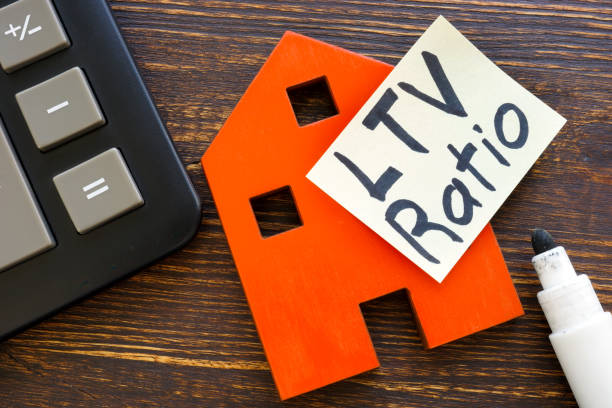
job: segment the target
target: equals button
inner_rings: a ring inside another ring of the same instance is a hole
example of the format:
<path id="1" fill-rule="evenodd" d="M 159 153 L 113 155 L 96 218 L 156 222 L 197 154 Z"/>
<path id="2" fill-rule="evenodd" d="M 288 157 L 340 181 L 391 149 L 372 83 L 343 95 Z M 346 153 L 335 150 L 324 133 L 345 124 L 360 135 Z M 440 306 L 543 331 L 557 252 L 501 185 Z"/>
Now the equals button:
<path id="1" fill-rule="evenodd" d="M 119 150 L 116 148 L 112 148 L 54 177 L 53 181 L 76 229 L 80 234 L 84 234 L 143 205 L 144 201 Z"/>

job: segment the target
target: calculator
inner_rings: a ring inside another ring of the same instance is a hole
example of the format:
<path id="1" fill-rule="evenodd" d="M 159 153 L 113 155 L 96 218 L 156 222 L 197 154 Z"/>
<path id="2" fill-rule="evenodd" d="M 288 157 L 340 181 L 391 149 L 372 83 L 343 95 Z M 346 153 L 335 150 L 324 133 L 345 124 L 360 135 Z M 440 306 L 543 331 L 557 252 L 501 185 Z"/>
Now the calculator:
<path id="1" fill-rule="evenodd" d="M 198 197 L 179 158 L 114 20 L 106 0 L 0 0 L 0 339 L 5 338 L 63 307 L 137 270 L 185 244 L 192 238 L 200 224 L 201 209 Z"/>

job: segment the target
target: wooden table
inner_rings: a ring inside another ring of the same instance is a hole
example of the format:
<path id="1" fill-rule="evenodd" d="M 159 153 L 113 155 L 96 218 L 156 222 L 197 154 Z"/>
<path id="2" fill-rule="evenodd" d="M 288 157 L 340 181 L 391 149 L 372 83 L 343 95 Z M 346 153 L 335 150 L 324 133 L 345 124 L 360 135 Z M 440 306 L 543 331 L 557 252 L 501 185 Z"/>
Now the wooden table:
<path id="1" fill-rule="evenodd" d="M 0 407 L 32 406 L 261 407 L 281 406 L 218 216 L 198 161 L 285 30 L 289 29 L 394 64 L 437 16 L 441 13 L 505 71 L 568 119 L 565 127 L 492 221 L 526 313 L 524 317 L 430 351 L 423 351 L 406 295 L 397 293 L 364 305 L 362 309 L 381 362 L 380 368 L 285 402 L 287 407 L 549 407 L 576 406 L 547 337 L 549 330 L 535 297 L 540 285 L 530 263 L 529 228 L 545 226 L 567 247 L 576 269 L 591 276 L 605 309 L 612 310 L 611 204 L 612 198 L 612 134 L 610 100 L 612 93 L 612 2 L 587 0 L 554 1 L 474 0 L 429 1 L 332 1 L 112 0 L 112 8 L 203 202 L 203 221 L 197 236 L 188 246 L 156 264 L 0 344 Z"/>

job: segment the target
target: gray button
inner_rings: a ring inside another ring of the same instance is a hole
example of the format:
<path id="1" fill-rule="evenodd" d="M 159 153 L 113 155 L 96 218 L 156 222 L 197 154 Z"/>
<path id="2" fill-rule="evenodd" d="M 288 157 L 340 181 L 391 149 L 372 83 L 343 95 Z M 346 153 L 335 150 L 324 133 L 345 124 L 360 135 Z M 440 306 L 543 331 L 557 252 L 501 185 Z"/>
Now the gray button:
<path id="1" fill-rule="evenodd" d="M 70 46 L 70 43 L 59 19 L 50 0 L 20 0 L 0 9 L 0 64 L 5 71 L 10 73 L 22 67 Z"/>
<path id="2" fill-rule="evenodd" d="M 0 124 L 0 271 L 43 252 L 55 246 L 55 243 L 42 216 L 28 183 L 16 158 L 1 123 Z"/>
<path id="3" fill-rule="evenodd" d="M 84 234 L 144 204 L 142 197 L 118 149 L 113 148 L 57 176 L 53 180 L 64 204 L 78 232 Z"/>
<path id="4" fill-rule="evenodd" d="M 40 150 L 45 151 L 105 124 L 105 119 L 101 111 L 85 76 L 81 68 L 75 67 L 51 79 L 17 94 L 16 98 L 37 146 Z"/>

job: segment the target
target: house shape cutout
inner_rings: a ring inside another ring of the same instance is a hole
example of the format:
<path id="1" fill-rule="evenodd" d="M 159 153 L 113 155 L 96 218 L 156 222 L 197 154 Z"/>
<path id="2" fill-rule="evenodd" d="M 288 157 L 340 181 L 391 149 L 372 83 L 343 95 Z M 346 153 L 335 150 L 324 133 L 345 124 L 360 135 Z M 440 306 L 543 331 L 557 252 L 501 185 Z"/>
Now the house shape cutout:
<path id="1" fill-rule="evenodd" d="M 360 307 L 362 303 L 402 289 L 408 290 L 414 312 L 426 349 L 438 346 L 522 315 L 522 308 L 491 227 L 486 227 L 441 285 L 435 281 L 304 177 L 392 69 L 390 65 L 287 31 L 270 56 L 203 157 L 202 162 L 274 379 L 283 400 L 369 370 L 379 365 Z M 294 200 L 302 225 L 264 239 L 253 210 L 252 200 L 280 189 Z M 302 127 L 298 122 L 288 94 L 297 85 L 325 81 L 338 114 Z"/>

